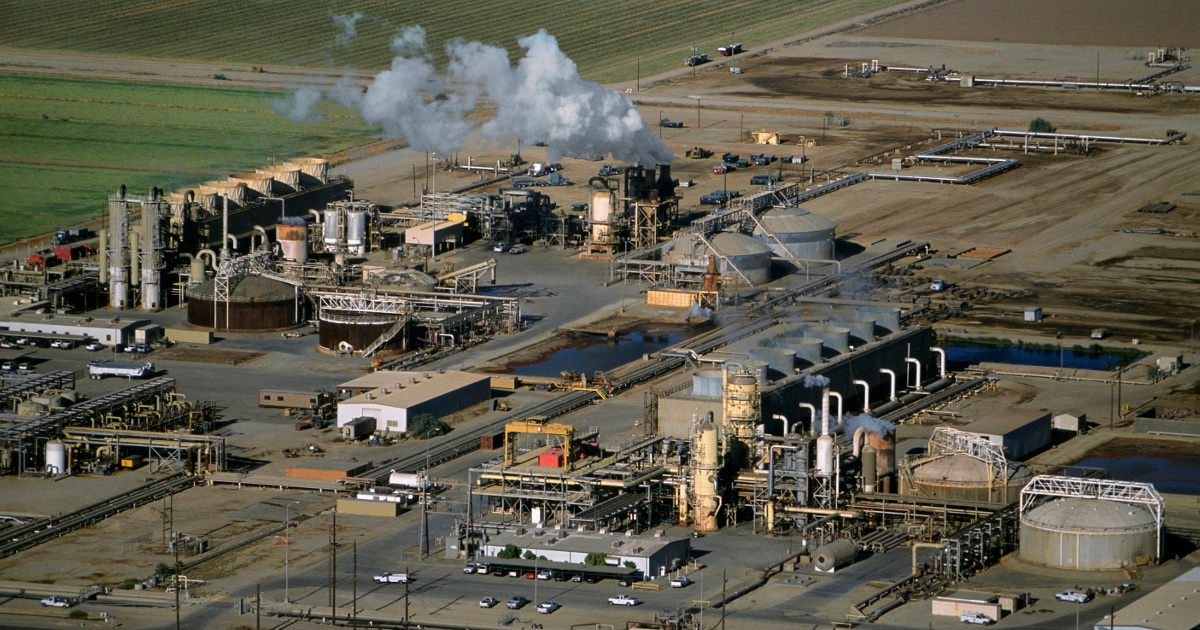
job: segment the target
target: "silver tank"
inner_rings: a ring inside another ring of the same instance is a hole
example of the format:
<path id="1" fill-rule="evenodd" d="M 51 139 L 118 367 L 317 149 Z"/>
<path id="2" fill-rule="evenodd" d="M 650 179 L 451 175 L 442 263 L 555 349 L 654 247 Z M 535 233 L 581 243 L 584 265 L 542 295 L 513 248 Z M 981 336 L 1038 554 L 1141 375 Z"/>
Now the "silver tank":
<path id="1" fill-rule="evenodd" d="M 323 227 L 323 239 L 327 250 L 334 250 L 338 247 L 341 236 L 341 216 L 338 210 L 334 208 L 328 208 L 323 211 L 324 216 Z"/>
<path id="2" fill-rule="evenodd" d="M 1153 515 L 1139 505 L 1090 498 L 1073 497 L 1052 500 L 1027 511 L 1020 518 L 1020 557 L 1028 562 L 1058 568 L 1080 570 L 1115 570 L 1158 561 L 1158 528 Z"/>
<path id="3" fill-rule="evenodd" d="M 362 255 L 366 254 L 367 244 L 367 231 L 368 215 L 366 211 L 362 210 L 351 210 L 346 213 L 347 221 L 346 237 L 347 247 L 350 253 L 354 255 Z"/>

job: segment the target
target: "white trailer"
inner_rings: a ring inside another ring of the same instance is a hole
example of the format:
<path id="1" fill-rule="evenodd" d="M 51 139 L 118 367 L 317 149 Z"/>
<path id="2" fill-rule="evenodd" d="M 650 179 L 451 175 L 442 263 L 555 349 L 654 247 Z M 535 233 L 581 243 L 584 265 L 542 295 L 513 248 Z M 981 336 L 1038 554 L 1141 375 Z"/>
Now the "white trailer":
<path id="1" fill-rule="evenodd" d="M 153 363 L 119 363 L 108 361 L 94 361 L 88 363 L 90 378 L 97 380 L 110 376 L 118 376 L 130 379 L 135 378 L 145 378 L 154 372 Z"/>

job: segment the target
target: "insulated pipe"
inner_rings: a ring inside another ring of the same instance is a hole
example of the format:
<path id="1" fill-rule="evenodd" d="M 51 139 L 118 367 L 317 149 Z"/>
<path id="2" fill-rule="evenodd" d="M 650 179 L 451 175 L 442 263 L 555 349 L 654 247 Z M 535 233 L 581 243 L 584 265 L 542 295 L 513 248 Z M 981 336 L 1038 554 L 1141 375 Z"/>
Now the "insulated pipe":
<path id="1" fill-rule="evenodd" d="M 322 215 L 319 210 L 312 209 L 314 210 L 309 210 L 309 214 L 313 215 L 315 218 L 315 223 L 318 225 L 322 224 Z"/>
<path id="2" fill-rule="evenodd" d="M 786 417 L 781 414 L 773 414 L 771 419 L 780 420 L 783 424 L 783 435 L 787 436 L 789 427 L 789 422 Z"/>
<path id="3" fill-rule="evenodd" d="M 232 251 L 236 252 L 239 246 L 237 237 L 232 234 L 226 234 L 226 241 L 225 245 L 231 242 L 232 244 Z M 223 247 L 222 252 L 224 258 L 228 258 L 232 257 L 229 249 Z"/>
<path id="4" fill-rule="evenodd" d="M 904 362 L 914 364 L 916 372 L 916 382 L 915 387 L 916 391 L 922 391 L 921 364 L 918 359 L 910 357 L 906 357 Z"/>
<path id="5" fill-rule="evenodd" d="M 814 431 L 816 426 L 817 420 L 817 410 L 815 406 L 811 404 L 807 403 L 799 403 L 799 406 L 803 409 L 809 410 L 811 414 L 810 418 L 809 431 L 810 433 Z"/>
<path id="6" fill-rule="evenodd" d="M 229 258 L 228 245 L 229 234 L 228 223 L 229 200 L 228 195 L 222 195 L 223 199 L 223 212 L 222 235 L 222 244 L 221 257 L 223 261 Z M 235 242 L 235 249 L 236 247 L 236 240 Z"/>
<path id="7" fill-rule="evenodd" d="M 879 371 L 890 376 L 890 390 L 889 401 L 896 401 L 896 387 L 897 377 L 894 371 L 890 369 L 883 368 Z"/>
<path id="8" fill-rule="evenodd" d="M 946 374 L 946 365 L 947 357 L 945 349 L 938 347 L 931 347 L 931 351 L 937 353 L 940 359 L 939 366 L 939 378 L 945 378 Z"/>
<path id="9" fill-rule="evenodd" d="M 869 399 L 870 401 L 870 386 L 868 382 L 864 380 L 853 380 L 853 385 L 860 385 L 864 388 L 863 407 L 863 413 L 869 413 L 870 409 Z"/>
<path id="10" fill-rule="evenodd" d="M 852 443 L 852 453 L 855 457 L 859 456 L 862 447 L 865 442 L 866 436 L 866 429 L 860 426 L 853 434 Z"/>
<path id="11" fill-rule="evenodd" d="M 253 228 L 254 231 L 261 234 L 262 238 L 261 246 L 265 248 L 269 241 L 269 235 L 266 229 L 259 225 L 254 225 Z M 251 246 L 252 251 L 257 251 L 258 247 L 254 246 L 253 241 L 253 237 L 252 235 Z"/>
<path id="12" fill-rule="evenodd" d="M 843 422 L 843 410 L 844 412 L 843 398 L 841 394 L 835 391 L 830 391 L 828 396 L 836 397 L 838 406 L 837 417 L 837 425 L 841 426 Z"/>
<path id="13" fill-rule="evenodd" d="M 829 435 L 829 402 L 830 392 L 828 387 L 824 387 L 822 392 L 821 427 L 821 431 L 820 435 L 824 436 Z"/>
<path id="14" fill-rule="evenodd" d="M 206 255 L 208 258 L 207 265 L 215 269 L 216 265 L 217 257 L 216 253 L 210 249 L 202 249 L 195 256 L 203 261 Z"/>

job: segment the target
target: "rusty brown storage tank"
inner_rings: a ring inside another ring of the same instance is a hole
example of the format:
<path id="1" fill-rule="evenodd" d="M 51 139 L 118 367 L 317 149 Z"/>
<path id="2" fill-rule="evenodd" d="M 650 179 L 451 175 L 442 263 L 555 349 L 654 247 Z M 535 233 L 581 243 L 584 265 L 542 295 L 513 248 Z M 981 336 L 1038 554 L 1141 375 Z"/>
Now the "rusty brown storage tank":
<path id="1" fill-rule="evenodd" d="M 364 351 L 367 347 L 395 324 L 398 316 L 391 314 L 323 310 L 319 316 L 318 349 L 323 352 L 332 353 L 356 353 Z M 403 331 L 383 347 L 402 343 Z"/>
<path id="2" fill-rule="evenodd" d="M 279 221 L 276 227 L 277 242 L 280 244 L 281 256 L 284 260 L 288 260 L 303 263 L 308 260 L 308 223 L 301 217 L 285 217 Z"/>
<path id="3" fill-rule="evenodd" d="M 210 279 L 187 289 L 187 323 L 198 328 L 218 331 L 241 332 L 257 332 L 289 329 L 298 325 L 304 310 L 304 302 L 301 298 L 296 287 L 273 279 L 250 275 L 244 277 L 231 288 L 228 303 L 214 304 L 214 280 Z"/>

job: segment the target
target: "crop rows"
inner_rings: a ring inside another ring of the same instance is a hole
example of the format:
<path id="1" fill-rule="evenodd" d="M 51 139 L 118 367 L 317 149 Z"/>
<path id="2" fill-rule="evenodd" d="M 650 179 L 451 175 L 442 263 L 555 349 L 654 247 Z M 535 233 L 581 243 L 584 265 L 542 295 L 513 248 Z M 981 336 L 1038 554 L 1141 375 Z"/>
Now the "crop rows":
<path id="1" fill-rule="evenodd" d="M 122 2 L 16 0 L 0 26 L 0 40 L 10 47 L 75 51 L 139 57 L 205 60 L 243 64 L 351 68 L 368 72 L 388 66 L 392 57 L 391 40 L 402 26 L 418 24 L 425 28 L 433 57 L 444 61 L 443 43 L 457 37 L 502 46 L 515 58 L 521 54 L 515 40 L 545 27 L 588 78 L 607 82 L 634 79 L 639 56 L 643 75 L 679 66 L 693 44 L 712 55 L 733 36 L 749 47 L 897 3 L 902 0 L 702 0 L 629 3 L 623 0 L 560 1 L 496 0 L 487 3 L 397 2 L 390 0 L 294 0 L 286 3 L 264 0 L 189 0 Z M 360 11 L 366 16 L 357 23 L 357 36 L 346 47 L 336 41 L 341 29 L 330 17 Z"/>
<path id="2" fill-rule="evenodd" d="M 282 95 L 276 92 L 121 82 L 0 75 L 0 204 L 5 216 L 5 229 L 0 230 L 0 244 L 86 220 L 103 212 L 107 195 L 123 182 L 135 194 L 142 194 L 152 186 L 171 190 L 263 165 L 271 154 L 281 159 L 339 151 L 375 140 L 376 135 L 360 120 L 325 102 L 320 107 L 327 117 L 318 122 L 296 123 L 272 111 L 273 101 Z"/>

